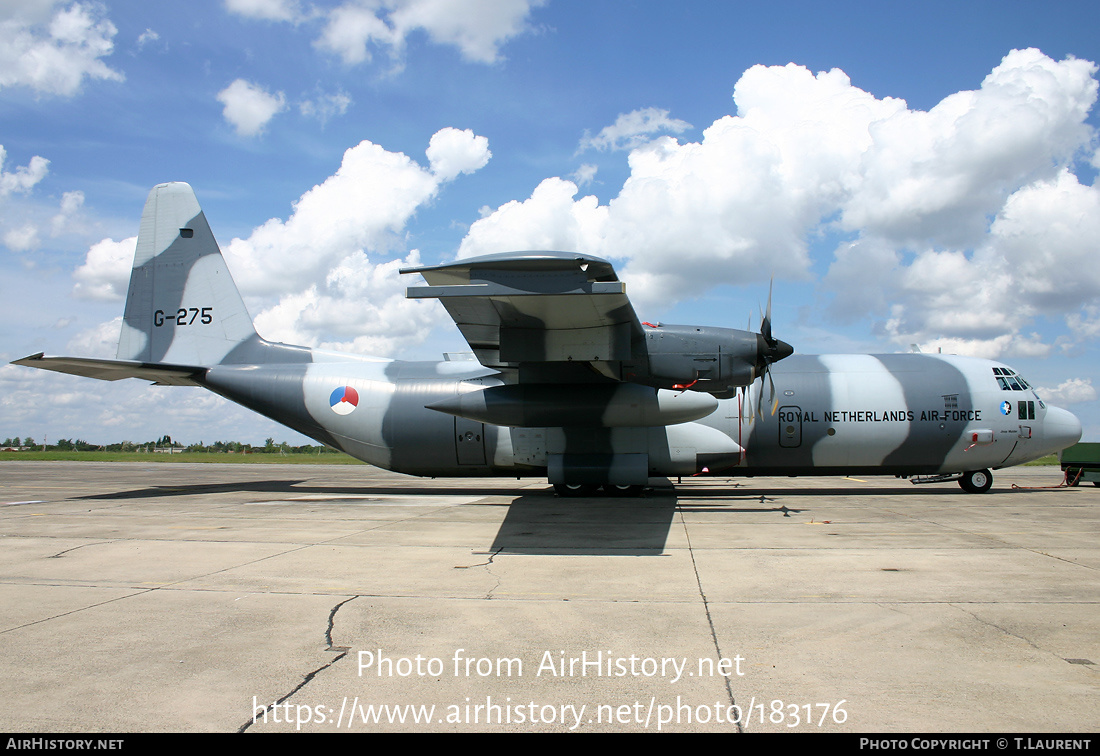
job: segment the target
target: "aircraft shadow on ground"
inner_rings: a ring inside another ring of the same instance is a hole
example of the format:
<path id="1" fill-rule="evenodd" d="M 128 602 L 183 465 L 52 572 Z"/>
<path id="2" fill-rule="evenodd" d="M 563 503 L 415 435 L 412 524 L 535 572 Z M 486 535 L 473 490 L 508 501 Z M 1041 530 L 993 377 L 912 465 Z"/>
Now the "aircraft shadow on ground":
<path id="1" fill-rule="evenodd" d="M 774 514 L 778 521 L 804 512 L 803 508 L 791 508 L 780 502 L 791 497 L 905 497 L 917 495 L 962 495 L 957 486 L 916 486 L 889 488 L 759 488 L 693 485 L 685 487 L 652 489 L 642 498 L 558 498 L 549 490 L 521 495 L 508 504 L 508 512 L 488 552 L 519 554 L 656 556 L 663 555 L 676 513 L 703 513 L 715 515 Z M 1012 493 L 1012 489 L 1001 489 L 983 495 Z M 760 520 L 743 523 L 750 528 Z"/>
<path id="2" fill-rule="evenodd" d="M 434 496 L 517 497 L 516 501 L 530 497 L 542 502 L 554 495 L 550 487 L 533 495 L 530 488 L 512 488 L 504 485 L 464 486 L 460 485 L 406 486 L 302 485 L 310 479 L 275 479 L 198 484 L 176 484 L 156 485 L 135 489 L 71 497 L 76 500 L 136 499 L 241 492 L 253 492 L 301 495 L 364 496 L 398 496 L 413 495 Z M 697 484 L 670 488 L 652 489 L 641 499 L 584 499 L 580 501 L 613 502 L 651 502 L 670 498 L 679 501 L 698 499 L 742 500 L 762 497 L 795 496 L 807 497 L 830 496 L 865 496 L 958 495 L 960 491 L 957 486 L 947 483 L 933 486 L 880 488 L 842 487 L 821 488 L 809 487 L 773 488 L 753 488 L 735 484 L 701 486 Z M 1011 493 L 1012 489 L 995 487 L 983 496 Z"/>
<path id="3" fill-rule="evenodd" d="M 545 555 L 662 556 L 677 513 L 705 513 L 713 515 L 772 514 L 780 521 L 804 511 L 781 503 L 795 497 L 903 497 L 915 495 L 957 495 L 961 492 L 950 486 L 879 488 L 752 488 L 739 485 L 696 485 L 654 489 L 637 498 L 592 497 L 559 498 L 550 487 L 539 489 L 484 486 L 363 486 L 303 485 L 302 478 L 158 486 L 73 497 L 77 500 L 124 500 L 246 492 L 279 496 L 331 498 L 330 503 L 352 506 L 377 503 L 370 497 L 445 496 L 493 499 L 481 502 L 470 502 L 469 506 L 507 507 L 507 513 L 486 553 Z M 983 495 L 1011 493 L 1013 489 L 1000 489 Z M 306 503 L 289 500 L 287 504 Z"/>
<path id="4" fill-rule="evenodd" d="M 700 512 L 724 514 L 752 513 L 775 513 L 777 517 L 787 517 L 800 511 L 766 501 L 760 502 L 758 497 L 726 496 L 724 501 L 694 506 L 669 493 L 641 498 L 558 498 L 549 491 L 519 496 L 508 505 L 508 511 L 489 550 L 493 553 L 544 555 L 663 556 L 677 512 Z"/>
<path id="5" fill-rule="evenodd" d="M 411 495 L 432 496 L 471 496 L 476 497 L 521 495 L 521 490 L 498 487 L 457 487 L 434 486 L 430 487 L 302 485 L 306 479 L 293 480 L 241 481 L 219 483 L 152 486 L 130 490 L 72 497 L 73 500 L 96 500 L 152 498 L 242 492 L 252 492 L 295 495 L 329 495 L 336 497 L 407 496 Z"/>
<path id="6" fill-rule="evenodd" d="M 284 493 L 299 490 L 293 487 L 304 481 L 301 480 L 269 480 L 267 481 L 244 481 L 220 483 L 152 486 L 138 489 L 72 497 L 73 500 L 97 500 L 154 498 L 240 492 Z"/>
<path id="7" fill-rule="evenodd" d="M 653 556 L 663 553 L 678 505 L 674 496 L 657 499 L 559 498 L 549 491 L 519 496 L 508 505 L 507 513 L 489 549 L 491 553 L 550 555 L 598 555 Z"/>

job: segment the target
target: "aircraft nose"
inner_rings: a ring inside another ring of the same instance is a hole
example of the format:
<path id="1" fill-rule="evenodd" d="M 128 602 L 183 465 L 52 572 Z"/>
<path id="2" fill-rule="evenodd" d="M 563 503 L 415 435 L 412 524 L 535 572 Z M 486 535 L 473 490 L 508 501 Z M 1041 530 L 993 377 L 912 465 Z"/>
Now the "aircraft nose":
<path id="1" fill-rule="evenodd" d="M 1043 422 L 1043 435 L 1052 450 L 1060 450 L 1076 444 L 1080 440 L 1082 433 L 1082 425 L 1076 416 L 1066 410 L 1048 405 L 1045 418 Z"/>

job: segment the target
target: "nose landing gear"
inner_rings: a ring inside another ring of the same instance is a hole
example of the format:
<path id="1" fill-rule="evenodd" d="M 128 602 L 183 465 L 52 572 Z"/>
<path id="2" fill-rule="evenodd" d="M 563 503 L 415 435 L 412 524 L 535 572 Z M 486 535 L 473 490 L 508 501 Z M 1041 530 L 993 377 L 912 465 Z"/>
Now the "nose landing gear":
<path id="1" fill-rule="evenodd" d="M 982 470 L 974 471 L 963 473 L 959 480 L 959 484 L 967 493 L 983 493 L 989 490 L 993 481 L 993 477 L 991 473 L 987 468 Z"/>

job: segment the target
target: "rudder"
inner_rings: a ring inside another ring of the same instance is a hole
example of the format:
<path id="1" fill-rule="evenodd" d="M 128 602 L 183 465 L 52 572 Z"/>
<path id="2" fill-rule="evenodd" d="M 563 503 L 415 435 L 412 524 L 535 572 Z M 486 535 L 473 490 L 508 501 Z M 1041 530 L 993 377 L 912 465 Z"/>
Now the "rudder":
<path id="1" fill-rule="evenodd" d="M 142 215 L 116 359 L 184 365 L 211 366 L 221 363 L 232 350 L 244 342 L 258 338 L 249 315 L 192 189 L 187 183 L 160 184 L 151 190 Z"/>

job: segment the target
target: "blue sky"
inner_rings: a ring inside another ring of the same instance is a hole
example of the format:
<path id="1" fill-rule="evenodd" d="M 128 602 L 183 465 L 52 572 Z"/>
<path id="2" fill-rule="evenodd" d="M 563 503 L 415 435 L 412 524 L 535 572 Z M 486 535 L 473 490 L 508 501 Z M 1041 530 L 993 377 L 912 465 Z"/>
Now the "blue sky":
<path id="1" fill-rule="evenodd" d="M 395 0 L 69 3 L 36 0 L 0 5 L 0 358 L 5 362 L 36 352 L 113 357 L 133 241 L 145 195 L 156 182 L 183 180 L 193 185 L 262 335 L 273 339 L 403 358 L 430 359 L 465 346 L 436 304 L 404 301 L 399 266 L 495 251 L 546 247 L 584 251 L 614 260 L 643 319 L 743 327 L 775 276 L 774 332 L 802 353 L 907 351 L 911 346 L 1003 359 L 1084 420 L 1086 439 L 1099 440 L 1100 206 L 1096 94 L 1100 10 L 1095 3 L 792 3 L 788 4 Z M 77 437 L 102 443 L 170 435 L 184 441 L 299 439 L 295 434 L 199 391 L 94 382 L 6 365 L 0 369 L 0 436 Z"/>

